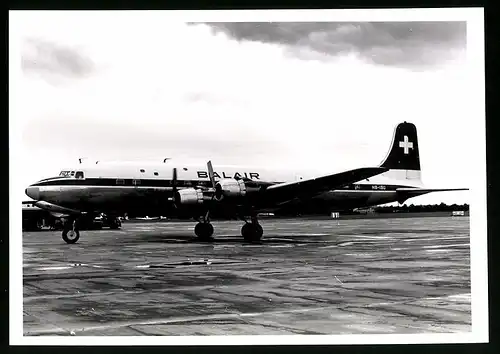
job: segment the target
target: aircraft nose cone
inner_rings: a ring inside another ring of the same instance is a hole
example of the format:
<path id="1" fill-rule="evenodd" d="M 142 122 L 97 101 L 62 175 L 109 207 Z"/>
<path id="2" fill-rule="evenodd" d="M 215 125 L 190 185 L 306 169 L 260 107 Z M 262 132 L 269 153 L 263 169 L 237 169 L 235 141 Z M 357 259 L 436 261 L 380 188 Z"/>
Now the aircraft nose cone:
<path id="1" fill-rule="evenodd" d="M 38 200 L 39 198 L 39 188 L 37 187 L 33 187 L 31 186 L 27 188 L 26 189 L 25 191 L 26 195 L 35 200 Z"/>

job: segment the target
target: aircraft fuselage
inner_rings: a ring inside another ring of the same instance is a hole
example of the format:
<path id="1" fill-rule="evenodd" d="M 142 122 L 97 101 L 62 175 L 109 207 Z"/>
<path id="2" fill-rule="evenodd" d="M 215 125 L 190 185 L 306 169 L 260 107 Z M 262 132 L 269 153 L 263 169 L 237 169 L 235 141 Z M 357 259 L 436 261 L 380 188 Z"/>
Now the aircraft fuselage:
<path id="1" fill-rule="evenodd" d="M 77 171 L 83 172 L 79 178 L 70 175 L 46 179 L 32 185 L 29 192 L 34 199 L 49 202 L 65 208 L 83 211 L 97 211 L 107 213 L 111 212 L 120 214 L 124 212 L 167 215 L 176 212 L 172 203 L 173 179 L 173 167 L 177 169 L 176 187 L 179 189 L 196 188 L 206 189 L 212 186 L 205 166 L 186 165 L 170 162 L 155 165 L 127 164 L 99 164 L 87 166 L 80 165 L 66 172 Z M 382 174 L 363 181 L 345 186 L 341 189 L 331 190 L 317 195 L 306 202 L 298 200 L 291 200 L 286 206 L 306 206 L 312 204 L 336 210 L 363 207 L 397 201 L 396 188 L 401 186 L 400 181 L 392 181 L 391 176 Z M 243 178 L 251 181 L 258 186 L 266 186 L 318 176 L 317 171 L 306 171 L 299 173 L 292 171 L 274 170 L 262 168 L 247 168 L 235 166 L 214 166 L 214 176 L 217 181 L 230 178 Z M 212 210 L 232 208 L 226 204 L 219 203 Z M 265 208 L 269 211 L 280 209 L 284 206 Z"/>

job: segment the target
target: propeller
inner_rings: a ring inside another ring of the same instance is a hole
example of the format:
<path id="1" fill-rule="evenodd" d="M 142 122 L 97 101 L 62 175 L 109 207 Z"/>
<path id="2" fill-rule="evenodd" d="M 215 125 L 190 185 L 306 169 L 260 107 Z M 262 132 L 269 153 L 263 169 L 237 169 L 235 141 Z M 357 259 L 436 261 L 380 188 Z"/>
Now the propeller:
<path id="1" fill-rule="evenodd" d="M 209 178 L 212 184 L 212 186 L 214 189 L 215 191 L 216 181 L 215 183 L 214 173 L 211 161 L 208 161 L 207 164 Z"/>
<path id="2" fill-rule="evenodd" d="M 210 199 L 210 203 L 212 203 L 214 201 L 216 194 L 216 182 L 215 180 L 213 168 L 211 160 L 210 159 L 207 163 L 208 175 L 212 185 L 213 189 L 213 193 Z M 205 220 L 208 220 L 210 212 L 210 206 L 207 210 L 205 217 Z"/>
<path id="3" fill-rule="evenodd" d="M 172 198 L 171 198 L 174 203 L 174 207 L 177 207 L 176 199 L 177 191 L 177 168 L 174 167 L 172 173 L 173 171 L 172 178 Z"/>
<path id="4" fill-rule="evenodd" d="M 220 186 L 218 190 L 217 185 L 217 184 L 215 180 L 213 168 L 211 161 L 209 161 L 207 162 L 208 172 L 209 178 L 212 184 L 213 190 L 213 192 L 211 200 L 212 201 L 215 199 L 219 199 L 220 196 L 222 192 L 220 188 Z"/>

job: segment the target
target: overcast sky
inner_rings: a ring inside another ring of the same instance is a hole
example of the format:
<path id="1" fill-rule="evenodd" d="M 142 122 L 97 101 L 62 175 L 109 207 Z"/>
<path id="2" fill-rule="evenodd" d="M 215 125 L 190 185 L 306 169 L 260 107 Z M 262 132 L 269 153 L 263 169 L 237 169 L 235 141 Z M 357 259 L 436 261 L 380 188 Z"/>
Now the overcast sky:
<path id="1" fill-rule="evenodd" d="M 22 163 L 23 172 L 20 177 L 24 187 L 42 178 L 57 174 L 62 167 L 82 157 L 94 159 L 137 159 L 160 160 L 166 157 L 186 157 L 223 163 L 274 166 L 319 167 L 328 170 L 378 165 L 387 153 L 395 126 L 404 120 L 415 123 L 418 129 L 423 182 L 431 187 L 470 187 L 471 170 L 467 166 L 469 144 L 468 133 L 474 123 L 469 114 L 471 86 L 467 84 L 466 57 L 466 26 L 464 22 L 350 23 L 185 23 L 162 20 L 160 16 L 85 12 L 28 12 L 17 16 L 11 24 L 13 40 L 18 44 L 18 61 L 9 64 L 21 72 L 12 93 L 18 98 L 16 123 L 22 134 L 22 149 L 16 156 Z M 409 203 L 469 203 L 469 192 L 455 193 L 439 193 L 412 199 Z"/>

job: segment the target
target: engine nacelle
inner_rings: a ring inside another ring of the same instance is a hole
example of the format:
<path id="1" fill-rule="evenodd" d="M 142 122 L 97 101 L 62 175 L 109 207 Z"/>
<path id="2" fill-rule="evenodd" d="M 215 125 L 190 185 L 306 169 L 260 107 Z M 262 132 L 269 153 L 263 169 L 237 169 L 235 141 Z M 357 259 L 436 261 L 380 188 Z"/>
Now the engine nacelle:
<path id="1" fill-rule="evenodd" d="M 204 200 L 204 196 L 202 190 L 192 188 L 188 188 L 186 189 L 182 189 L 178 191 L 175 197 L 176 204 L 177 203 L 183 205 L 193 205 L 202 204 Z"/>
<path id="2" fill-rule="evenodd" d="M 247 193 L 247 186 L 243 180 L 229 179 L 223 179 L 216 184 L 215 189 L 215 199 L 219 201 L 225 198 L 231 198 L 244 197 Z"/>

